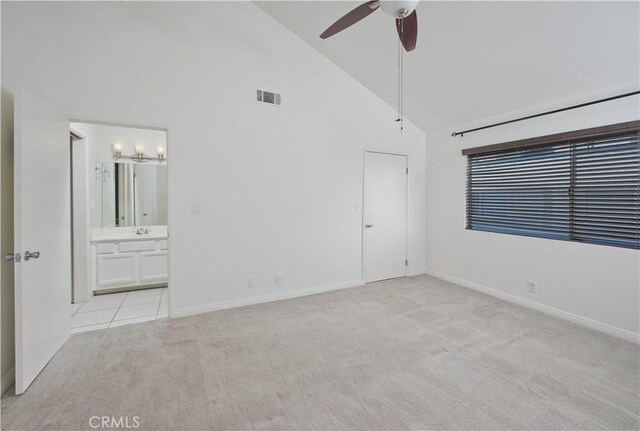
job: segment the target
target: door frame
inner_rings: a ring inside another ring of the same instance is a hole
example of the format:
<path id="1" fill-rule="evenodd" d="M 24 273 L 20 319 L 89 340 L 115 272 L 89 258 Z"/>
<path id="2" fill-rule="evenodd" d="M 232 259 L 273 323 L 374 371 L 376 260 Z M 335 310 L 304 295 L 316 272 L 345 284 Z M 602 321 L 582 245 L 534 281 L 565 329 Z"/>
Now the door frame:
<path id="1" fill-rule="evenodd" d="M 110 122 L 70 115 L 69 118 L 69 123 L 83 123 L 104 126 L 109 126 L 161 131 L 165 132 L 166 144 L 165 150 L 167 173 L 167 244 L 168 272 L 167 286 L 168 318 L 172 318 L 174 306 L 173 280 L 174 274 L 173 261 L 173 241 L 171 240 L 172 224 L 174 209 L 172 206 L 173 196 L 173 182 L 171 164 L 169 160 L 171 144 L 171 128 L 160 125 L 142 125 L 125 121 L 121 122 Z"/>
<path id="2" fill-rule="evenodd" d="M 361 278 L 365 284 L 370 283 L 365 280 L 364 271 L 364 260 L 365 256 L 364 249 L 364 226 L 365 222 L 364 218 L 365 210 L 364 206 L 365 202 L 365 181 L 366 159 L 366 153 L 372 153 L 395 156 L 404 156 L 406 159 L 407 172 L 406 179 L 406 190 L 405 203 L 406 207 L 405 216 L 405 258 L 408 263 L 408 227 L 409 205 L 409 182 L 408 178 L 409 174 L 409 163 L 410 159 L 408 154 L 403 152 L 394 152 L 387 150 L 368 149 L 366 147 L 363 151 L 362 187 L 361 202 L 361 235 Z M 408 264 L 405 264 L 405 278 L 408 273 Z"/>
<path id="3" fill-rule="evenodd" d="M 72 251 L 72 303 L 85 303 L 91 298 L 91 265 L 90 240 L 89 191 L 89 180 L 91 173 L 88 164 L 87 138 L 80 132 L 70 126 L 70 133 L 72 137 L 71 148 L 71 199 L 72 209 L 71 213 Z M 85 261 L 84 269 L 80 265 L 76 265 L 76 261 Z M 83 163 L 85 170 L 78 169 L 77 163 Z M 75 186 L 82 182 L 80 190 Z"/>

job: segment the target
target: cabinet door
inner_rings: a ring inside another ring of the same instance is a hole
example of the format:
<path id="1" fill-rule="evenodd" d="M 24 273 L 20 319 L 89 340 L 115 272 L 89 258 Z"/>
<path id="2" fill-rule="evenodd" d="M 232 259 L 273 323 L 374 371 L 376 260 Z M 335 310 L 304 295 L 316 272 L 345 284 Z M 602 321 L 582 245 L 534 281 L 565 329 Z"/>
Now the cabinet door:
<path id="1" fill-rule="evenodd" d="M 139 252 L 139 279 L 140 283 L 155 283 L 167 281 L 168 275 L 168 268 L 167 251 L 158 251 L 156 252 Z"/>
<path id="2" fill-rule="evenodd" d="M 99 287 L 136 284 L 137 280 L 137 270 L 136 253 L 120 253 L 122 254 L 102 255 L 97 255 L 97 283 Z"/>

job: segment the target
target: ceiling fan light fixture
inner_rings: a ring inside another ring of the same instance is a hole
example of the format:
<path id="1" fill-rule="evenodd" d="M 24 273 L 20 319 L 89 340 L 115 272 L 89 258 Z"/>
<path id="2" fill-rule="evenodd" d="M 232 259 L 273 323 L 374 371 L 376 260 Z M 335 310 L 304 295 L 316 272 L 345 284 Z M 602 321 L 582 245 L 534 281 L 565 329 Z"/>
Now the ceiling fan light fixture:
<path id="1" fill-rule="evenodd" d="M 419 0 L 399 0 L 395 1 L 387 0 L 369 0 L 355 8 L 339 19 L 326 29 L 320 36 L 321 39 L 326 39 L 350 27 L 368 16 L 380 8 L 387 14 L 394 17 L 397 32 L 402 45 L 407 52 L 412 51 L 416 45 L 418 23 L 417 22 L 417 14 L 415 10 Z"/>
<path id="2" fill-rule="evenodd" d="M 402 19 L 410 15 L 414 11 L 416 7 L 420 0 L 380 0 L 380 7 L 384 12 L 393 17 L 398 19 Z"/>

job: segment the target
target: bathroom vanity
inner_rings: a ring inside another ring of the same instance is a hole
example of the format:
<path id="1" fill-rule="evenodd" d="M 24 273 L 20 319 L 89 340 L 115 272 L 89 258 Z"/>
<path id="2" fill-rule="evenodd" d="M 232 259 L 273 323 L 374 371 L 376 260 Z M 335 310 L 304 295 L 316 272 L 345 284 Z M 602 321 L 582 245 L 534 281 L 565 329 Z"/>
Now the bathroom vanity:
<path id="1" fill-rule="evenodd" d="M 95 294 L 106 293 L 115 291 L 166 285 L 168 280 L 168 253 L 167 226 L 151 226 L 146 228 L 124 227 L 94 229 L 91 235 L 92 289 Z"/>

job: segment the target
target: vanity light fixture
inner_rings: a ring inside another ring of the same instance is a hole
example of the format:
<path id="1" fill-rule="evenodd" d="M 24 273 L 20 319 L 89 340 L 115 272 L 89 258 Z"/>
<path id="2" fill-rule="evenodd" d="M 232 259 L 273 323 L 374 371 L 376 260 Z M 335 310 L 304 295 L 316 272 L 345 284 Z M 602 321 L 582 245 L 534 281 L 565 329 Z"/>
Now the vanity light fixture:
<path id="1" fill-rule="evenodd" d="M 136 144 L 134 147 L 134 154 L 130 156 L 123 155 L 123 144 L 115 141 L 112 145 L 113 151 L 113 156 L 116 160 L 124 157 L 128 158 L 134 162 L 140 163 L 144 163 L 148 162 L 152 160 L 157 160 L 158 162 L 162 162 L 166 161 L 165 147 L 161 146 L 157 146 L 156 151 L 158 157 L 151 157 L 144 154 L 144 144 Z"/>
<path id="2" fill-rule="evenodd" d="M 151 158 L 147 156 L 145 156 L 144 151 L 144 145 L 140 144 L 136 144 L 134 147 L 135 153 L 131 156 L 131 160 L 140 163 L 145 163 L 152 159 Z"/>

